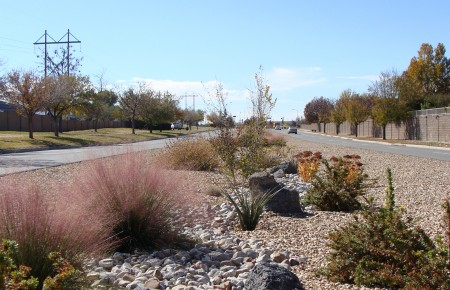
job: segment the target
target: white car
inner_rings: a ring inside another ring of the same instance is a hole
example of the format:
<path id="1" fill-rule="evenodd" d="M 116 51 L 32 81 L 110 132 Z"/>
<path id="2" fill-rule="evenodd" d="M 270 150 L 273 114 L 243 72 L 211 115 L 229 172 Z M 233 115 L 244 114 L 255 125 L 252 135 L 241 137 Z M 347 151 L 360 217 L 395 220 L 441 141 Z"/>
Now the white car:
<path id="1" fill-rule="evenodd" d="M 281 130 L 281 128 L 278 124 L 277 127 L 276 125 L 274 129 L 277 130 Z"/>
<path id="2" fill-rule="evenodd" d="M 293 126 L 290 126 L 288 130 L 288 134 L 292 133 L 297 134 L 297 127 Z"/>

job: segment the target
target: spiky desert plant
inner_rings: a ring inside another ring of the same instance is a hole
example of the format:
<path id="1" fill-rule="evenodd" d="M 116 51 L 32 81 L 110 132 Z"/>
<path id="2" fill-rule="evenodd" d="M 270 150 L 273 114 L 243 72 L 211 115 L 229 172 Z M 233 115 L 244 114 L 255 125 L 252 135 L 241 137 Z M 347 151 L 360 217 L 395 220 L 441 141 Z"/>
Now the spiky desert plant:
<path id="1" fill-rule="evenodd" d="M 77 178 L 80 185 L 78 190 L 85 193 L 86 199 L 90 200 L 92 209 L 107 217 L 112 221 L 110 226 L 112 233 L 119 241 L 116 250 L 130 252 L 136 249 L 148 249 L 176 243 L 180 237 L 180 229 L 176 222 L 178 212 L 182 213 L 195 203 L 194 195 L 184 190 L 183 179 L 179 178 L 174 171 L 166 171 L 151 164 L 145 153 L 129 153 L 123 155 L 105 159 L 98 159 L 90 163 Z"/>
<path id="2" fill-rule="evenodd" d="M 247 192 L 242 188 L 233 188 L 232 190 L 222 189 L 221 193 L 232 205 L 238 216 L 241 229 L 245 231 L 251 231 L 255 230 L 258 224 L 262 214 L 265 206 L 270 199 L 279 191 L 279 189 L 275 189 L 265 193 L 257 195 L 252 195 L 248 192 Z"/>

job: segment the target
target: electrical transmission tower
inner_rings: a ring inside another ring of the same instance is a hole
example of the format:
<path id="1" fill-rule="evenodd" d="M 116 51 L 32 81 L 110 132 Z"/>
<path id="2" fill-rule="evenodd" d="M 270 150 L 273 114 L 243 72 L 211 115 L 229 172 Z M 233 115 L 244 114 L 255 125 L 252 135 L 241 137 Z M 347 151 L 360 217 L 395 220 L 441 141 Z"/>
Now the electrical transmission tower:
<path id="1" fill-rule="evenodd" d="M 82 43 L 76 37 L 71 34 L 69 29 L 68 29 L 66 34 L 57 41 L 52 38 L 47 32 L 45 29 L 45 33 L 33 44 L 36 45 L 44 45 L 44 75 L 46 78 L 47 74 L 47 58 L 48 54 L 47 45 L 52 44 L 67 44 L 67 75 L 70 75 L 70 44 L 77 43 Z M 75 40 L 70 40 L 71 35 Z M 49 37 L 53 41 L 47 41 Z M 41 42 L 42 38 L 44 38 L 44 42 Z M 64 40 L 67 36 L 67 40 L 63 41 Z"/>
<path id="2" fill-rule="evenodd" d="M 191 97 L 193 100 L 193 109 L 195 112 L 195 98 L 198 96 L 194 94 L 191 95 L 186 95 L 182 96 L 185 98 L 185 110 L 187 110 L 187 98 Z"/>

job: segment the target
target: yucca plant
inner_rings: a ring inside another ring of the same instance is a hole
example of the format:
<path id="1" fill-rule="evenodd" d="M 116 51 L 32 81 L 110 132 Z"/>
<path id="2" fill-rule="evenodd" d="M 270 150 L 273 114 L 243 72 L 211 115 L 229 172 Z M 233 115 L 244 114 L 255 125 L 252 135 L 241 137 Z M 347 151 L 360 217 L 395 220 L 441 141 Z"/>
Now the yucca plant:
<path id="1" fill-rule="evenodd" d="M 267 203 L 280 189 L 275 189 L 262 194 L 256 195 L 252 195 L 247 192 L 244 192 L 243 189 L 236 188 L 231 191 L 231 193 L 226 190 L 222 189 L 221 193 L 233 206 L 238 216 L 241 229 L 245 231 L 251 231 L 255 230 L 258 224 L 265 207 Z"/>

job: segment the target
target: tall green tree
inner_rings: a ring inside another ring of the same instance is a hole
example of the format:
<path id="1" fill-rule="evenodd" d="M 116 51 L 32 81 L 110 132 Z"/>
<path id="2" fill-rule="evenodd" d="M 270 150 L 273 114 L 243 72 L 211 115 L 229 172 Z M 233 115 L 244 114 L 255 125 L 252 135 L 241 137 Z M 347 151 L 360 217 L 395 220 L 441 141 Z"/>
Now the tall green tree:
<path id="1" fill-rule="evenodd" d="M 345 109 L 346 95 L 351 93 L 350 89 L 342 92 L 339 99 L 335 100 L 333 106 L 333 110 L 331 111 L 330 118 L 331 122 L 334 122 L 336 127 L 336 134 L 338 135 L 340 132 L 339 128 L 341 124 L 345 122 L 346 118 L 345 113 Z"/>
<path id="2" fill-rule="evenodd" d="M 115 104 L 118 100 L 118 95 L 114 92 L 110 90 L 105 90 L 97 92 L 91 88 L 83 94 L 79 106 L 81 112 L 85 114 L 88 120 L 94 121 L 94 129 L 97 133 L 99 119 L 100 120 L 105 120 L 113 118 L 113 113 L 115 108 Z"/>
<path id="3" fill-rule="evenodd" d="M 161 125 L 164 123 L 168 123 L 174 121 L 176 115 L 178 102 L 174 95 L 168 92 L 155 92 L 151 89 L 147 89 L 142 97 L 142 102 L 139 108 L 139 118 L 144 122 L 151 133 L 153 132 L 153 127 L 157 125 L 159 126 L 160 131 L 162 131 Z"/>
<path id="4" fill-rule="evenodd" d="M 22 71 L 14 70 L 7 74 L 4 85 L 0 86 L 0 95 L 14 105 L 18 114 L 27 118 L 28 126 L 29 138 L 33 139 L 33 120 L 36 113 L 43 110 L 46 98 L 45 89 L 45 84 L 43 78 L 39 77 L 34 71 Z"/>
<path id="5" fill-rule="evenodd" d="M 387 124 L 400 121 L 406 117 L 407 111 L 404 107 L 400 105 L 399 96 L 399 91 L 396 85 L 397 79 L 399 77 L 395 70 L 380 73 L 379 80 L 373 82 L 371 86 L 369 86 L 369 91 L 374 98 L 374 106 L 372 109 L 372 114 L 375 124 L 382 127 L 382 137 L 384 141 L 386 138 L 386 128 Z"/>
<path id="6" fill-rule="evenodd" d="M 355 134 L 358 138 L 358 125 L 365 121 L 369 118 L 371 114 L 371 110 L 373 106 L 373 101 L 371 97 L 367 95 L 363 95 L 352 93 L 345 102 L 345 114 L 346 118 L 355 128 Z"/>

